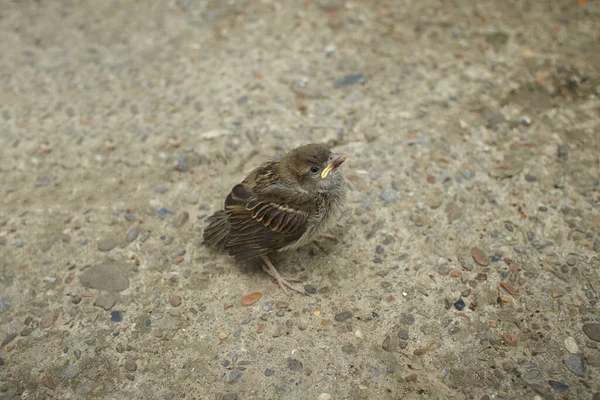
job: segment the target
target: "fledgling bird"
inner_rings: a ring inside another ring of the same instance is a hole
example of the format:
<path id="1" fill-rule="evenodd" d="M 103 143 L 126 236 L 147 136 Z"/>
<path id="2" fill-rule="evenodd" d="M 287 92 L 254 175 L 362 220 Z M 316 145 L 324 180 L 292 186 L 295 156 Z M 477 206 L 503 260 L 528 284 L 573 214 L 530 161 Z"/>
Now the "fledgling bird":
<path id="1" fill-rule="evenodd" d="M 259 257 L 265 262 L 262 268 L 278 282 L 283 291 L 287 293 L 286 286 L 305 295 L 303 287 L 292 284 L 293 279 L 283 277 L 275 268 L 268 257 L 269 253 L 297 248 L 310 242 L 318 236 L 332 237 L 323 232 L 334 219 L 346 200 L 346 184 L 338 169 L 347 158 L 339 154 L 334 154 L 325 144 L 306 144 L 292 150 L 283 156 L 267 161 L 255 169 L 240 183 L 235 185 L 225 200 L 224 209 L 215 213 L 207 219 L 208 225 L 203 232 L 203 243 L 218 248 L 223 248 L 239 262 Z"/>

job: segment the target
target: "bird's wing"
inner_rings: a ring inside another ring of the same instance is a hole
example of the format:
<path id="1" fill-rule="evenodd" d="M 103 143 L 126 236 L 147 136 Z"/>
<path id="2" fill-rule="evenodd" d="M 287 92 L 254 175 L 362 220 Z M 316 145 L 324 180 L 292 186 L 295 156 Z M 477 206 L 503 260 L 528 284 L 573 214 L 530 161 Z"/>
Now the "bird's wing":
<path id="1" fill-rule="evenodd" d="M 244 260 L 260 256 L 282 248 L 299 239 L 307 229 L 308 214 L 304 211 L 276 201 L 271 198 L 266 200 L 261 196 L 256 196 L 246 184 L 240 183 L 232 189 L 225 202 L 225 210 L 230 227 L 230 234 L 226 246 L 227 252 L 238 260 Z"/>

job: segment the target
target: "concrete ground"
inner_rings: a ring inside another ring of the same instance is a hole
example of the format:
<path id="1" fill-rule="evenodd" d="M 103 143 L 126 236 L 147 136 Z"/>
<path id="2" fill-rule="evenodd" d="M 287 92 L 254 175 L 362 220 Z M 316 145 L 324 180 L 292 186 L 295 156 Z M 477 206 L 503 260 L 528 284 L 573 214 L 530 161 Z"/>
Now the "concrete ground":
<path id="1" fill-rule="evenodd" d="M 2 399 L 535 399 L 600 399 L 600 73 L 600 2 L 590 0 L 522 1 L 460 0 L 344 1 L 340 0 L 14 1 L 5 0 L 0 8 L 0 393 Z M 322 241 L 272 258 L 283 273 L 300 278 L 312 294 L 286 296 L 254 261 L 241 264 L 200 244 L 206 217 L 221 206 L 230 188 L 264 160 L 306 142 L 325 142 L 349 157 L 342 169 L 350 190 L 344 214 L 333 231 L 340 241 Z"/>

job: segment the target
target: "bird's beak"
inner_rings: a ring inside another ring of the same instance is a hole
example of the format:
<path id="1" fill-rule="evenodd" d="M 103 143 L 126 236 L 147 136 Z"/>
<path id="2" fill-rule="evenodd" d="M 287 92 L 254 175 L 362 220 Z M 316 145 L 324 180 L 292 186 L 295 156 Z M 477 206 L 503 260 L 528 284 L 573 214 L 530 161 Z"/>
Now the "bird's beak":
<path id="1" fill-rule="evenodd" d="M 344 156 L 337 154 L 333 154 L 327 166 L 322 172 L 321 177 L 324 179 L 334 170 L 338 168 L 346 159 L 346 156 Z"/>

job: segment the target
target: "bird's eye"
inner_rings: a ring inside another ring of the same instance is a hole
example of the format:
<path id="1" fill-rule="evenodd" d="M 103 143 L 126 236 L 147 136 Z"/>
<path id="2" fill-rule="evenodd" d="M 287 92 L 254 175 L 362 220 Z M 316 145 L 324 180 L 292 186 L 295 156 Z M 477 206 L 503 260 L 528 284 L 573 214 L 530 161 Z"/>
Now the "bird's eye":
<path id="1" fill-rule="evenodd" d="M 314 165 L 310 168 L 310 172 L 314 174 L 318 173 L 320 171 L 320 167 L 316 165 Z"/>

